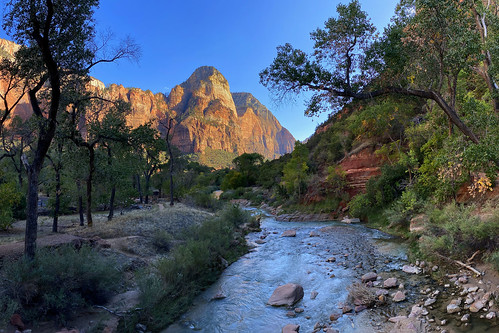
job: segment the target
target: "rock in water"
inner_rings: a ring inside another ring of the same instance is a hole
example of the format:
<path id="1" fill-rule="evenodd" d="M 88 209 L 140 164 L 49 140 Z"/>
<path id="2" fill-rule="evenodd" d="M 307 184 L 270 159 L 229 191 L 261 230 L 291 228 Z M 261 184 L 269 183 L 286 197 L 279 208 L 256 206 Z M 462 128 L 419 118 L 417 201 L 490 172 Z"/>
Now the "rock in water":
<path id="1" fill-rule="evenodd" d="M 282 330 L 282 333 L 292 333 L 299 332 L 300 325 L 289 324 L 285 326 L 284 326 Z"/>
<path id="2" fill-rule="evenodd" d="M 388 279 L 384 281 L 383 286 L 385 288 L 393 288 L 397 286 L 398 284 L 398 282 L 396 278 L 394 277 L 390 278 L 388 278 Z"/>
<path id="3" fill-rule="evenodd" d="M 289 283 L 282 286 L 277 287 L 274 291 L 268 302 L 269 305 L 276 306 L 283 306 L 285 305 L 290 306 L 296 303 L 303 298 L 304 294 L 303 287 L 298 284 Z"/>
<path id="4" fill-rule="evenodd" d="M 281 236 L 284 237 L 295 237 L 296 235 L 296 230 L 290 229 L 292 230 L 287 230 L 283 232 Z"/>

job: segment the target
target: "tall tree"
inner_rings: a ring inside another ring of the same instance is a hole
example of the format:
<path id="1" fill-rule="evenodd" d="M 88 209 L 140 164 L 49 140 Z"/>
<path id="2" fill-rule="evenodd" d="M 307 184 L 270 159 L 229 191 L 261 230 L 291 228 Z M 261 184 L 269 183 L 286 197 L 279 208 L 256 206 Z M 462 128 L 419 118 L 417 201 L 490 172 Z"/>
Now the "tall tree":
<path id="1" fill-rule="evenodd" d="M 25 254 L 30 258 L 34 257 L 36 248 L 37 226 L 38 185 L 40 172 L 57 127 L 57 116 L 61 108 L 61 91 L 66 84 L 73 82 L 85 82 L 88 78 L 88 70 L 103 60 L 95 60 L 96 49 L 94 39 L 93 14 L 99 0 L 12 0 L 7 3 L 2 27 L 21 47 L 15 54 L 16 68 L 20 68 L 18 75 L 27 82 L 28 94 L 33 114 L 37 122 L 36 142 L 31 153 L 31 160 L 26 159 L 25 163 L 28 173 L 27 213 L 25 241 Z M 129 52 L 118 52 L 110 58 L 113 60 L 128 56 Z"/>
<path id="2" fill-rule="evenodd" d="M 459 29 L 456 24 L 465 19 L 457 1 L 451 0 L 415 0 L 415 13 L 398 21 L 392 29 L 388 29 L 383 39 L 375 41 L 375 29 L 357 0 L 353 0 L 347 5 L 337 5 L 338 18 L 329 18 L 323 29 L 318 29 L 310 35 L 315 43 L 313 55 L 309 55 L 289 44 L 277 48 L 277 56 L 271 65 L 260 73 L 260 80 L 263 85 L 280 94 L 310 91 L 314 93 L 311 99 L 306 114 L 315 114 L 327 107 L 340 107 L 354 99 L 369 99 L 390 94 L 413 96 L 434 101 L 445 113 L 453 124 L 473 142 L 478 143 L 480 138 L 462 121 L 453 104 L 452 98 L 446 98 L 442 92 L 445 75 L 451 75 L 471 67 L 472 63 L 471 59 L 476 59 L 477 48 L 470 47 L 451 48 L 453 33 Z M 444 53 L 435 58 L 433 46 L 404 42 L 404 38 L 411 37 L 402 29 L 410 23 L 415 25 L 421 20 L 419 27 L 424 30 L 425 19 L 432 19 L 430 30 L 434 32 L 435 43 L 443 43 L 438 50 Z M 419 72 L 413 72 L 410 65 L 418 65 L 418 59 L 410 57 L 416 54 L 423 57 L 424 62 L 432 65 L 428 68 L 421 65 Z M 452 7 L 452 17 L 445 16 L 451 12 L 443 12 L 446 5 Z M 436 32 L 440 19 L 445 23 L 442 30 Z M 460 34 L 460 44 L 466 38 L 474 38 L 466 34 Z M 432 6 L 438 7 L 440 12 L 432 11 Z M 389 68 L 390 63 L 396 63 L 396 68 Z M 451 61 L 459 57 L 458 64 Z M 418 16 L 420 12 L 427 13 L 422 16 Z"/>

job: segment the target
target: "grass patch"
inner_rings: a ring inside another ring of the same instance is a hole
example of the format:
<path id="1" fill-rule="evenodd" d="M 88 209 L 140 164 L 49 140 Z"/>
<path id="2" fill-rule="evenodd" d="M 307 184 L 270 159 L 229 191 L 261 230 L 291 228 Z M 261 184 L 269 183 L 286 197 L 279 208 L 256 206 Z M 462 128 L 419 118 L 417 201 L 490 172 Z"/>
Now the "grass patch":
<path id="1" fill-rule="evenodd" d="M 104 257 L 88 246 L 84 246 L 79 249 L 66 245 L 56 249 L 42 249 L 38 251 L 34 260 L 30 261 L 23 258 L 16 261 L 5 263 L 1 272 L 2 284 L 0 290 L 0 311 L 4 320 L 8 320 L 14 312 L 20 313 L 22 318 L 30 322 L 46 318 L 55 318 L 59 323 L 64 323 L 79 309 L 91 304 L 104 304 L 117 288 L 122 274 L 116 267 L 115 263 L 108 258 Z"/>
<path id="2" fill-rule="evenodd" d="M 232 206 L 225 209 L 217 216 L 191 229 L 185 243 L 174 248 L 170 253 L 170 257 L 159 260 L 153 268 L 141 273 L 138 279 L 138 283 L 141 291 L 141 303 L 139 307 L 143 309 L 120 323 L 119 332 L 134 332 L 135 326 L 138 322 L 145 324 L 149 330 L 158 331 L 170 324 L 187 310 L 195 296 L 214 282 L 222 271 L 226 260 L 230 263 L 236 260 L 247 250 L 243 232 L 240 228 L 245 223 L 251 224 L 253 218 L 247 212 Z"/>

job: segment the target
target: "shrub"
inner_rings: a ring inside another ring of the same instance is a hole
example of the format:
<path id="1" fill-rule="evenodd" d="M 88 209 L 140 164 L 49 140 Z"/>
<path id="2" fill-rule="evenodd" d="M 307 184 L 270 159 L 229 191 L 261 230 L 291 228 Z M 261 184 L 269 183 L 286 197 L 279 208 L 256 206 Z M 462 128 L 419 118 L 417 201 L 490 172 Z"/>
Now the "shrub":
<path id="1" fill-rule="evenodd" d="M 420 239 L 422 251 L 430 258 L 435 252 L 448 257 L 452 257 L 461 259 L 470 257 L 476 251 L 485 249 L 492 251 L 499 249 L 499 215 L 496 210 L 494 215 L 487 219 L 481 219 L 477 216 L 472 215 L 473 207 L 460 207 L 455 204 L 449 204 L 441 209 L 435 209 L 429 213 L 429 222 L 426 234 Z"/>
<path id="2" fill-rule="evenodd" d="M 169 233 L 168 232 L 163 230 L 158 232 L 154 234 L 153 239 L 153 244 L 158 251 L 163 252 L 167 252 L 169 251 L 171 247 L 171 243 L 173 239 L 173 236 Z"/>
<path id="3" fill-rule="evenodd" d="M 78 250 L 68 245 L 55 249 L 42 249 L 38 251 L 34 260 L 20 259 L 18 261 L 5 263 L 1 273 L 3 306 L 1 301 L 0 303 L 4 309 L 20 309 L 22 317 L 31 321 L 46 317 L 53 317 L 62 322 L 68 319 L 78 309 L 88 304 L 103 304 L 117 287 L 120 277 L 120 273 L 113 262 L 99 254 L 87 245 Z M 11 302 L 5 303 L 5 299 L 10 299 Z"/>
<path id="4" fill-rule="evenodd" d="M 348 203 L 349 213 L 354 217 L 365 219 L 368 215 L 371 203 L 370 202 L 367 194 L 356 194 L 358 195 L 354 196 L 352 200 Z"/>

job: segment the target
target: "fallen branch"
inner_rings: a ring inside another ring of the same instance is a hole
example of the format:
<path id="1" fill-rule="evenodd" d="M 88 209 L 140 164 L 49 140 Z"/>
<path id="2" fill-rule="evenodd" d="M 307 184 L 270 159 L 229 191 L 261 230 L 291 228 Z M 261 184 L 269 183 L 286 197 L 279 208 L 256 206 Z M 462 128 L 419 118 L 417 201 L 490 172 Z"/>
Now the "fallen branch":
<path id="1" fill-rule="evenodd" d="M 110 309 L 106 307 L 98 305 L 94 305 L 95 308 L 99 308 L 105 310 L 114 315 L 120 317 L 124 317 L 124 315 Z"/>
<path id="2" fill-rule="evenodd" d="M 480 253 L 480 250 L 478 250 L 474 253 L 473 254 L 467 261 L 467 264 L 470 264 L 474 258 L 474 257 Z"/>
<path id="3" fill-rule="evenodd" d="M 467 269 L 471 271 L 477 275 L 480 276 L 484 275 L 485 274 L 468 265 L 458 260 L 454 260 L 437 253 L 435 253 L 438 257 L 447 261 L 452 262 Z"/>

